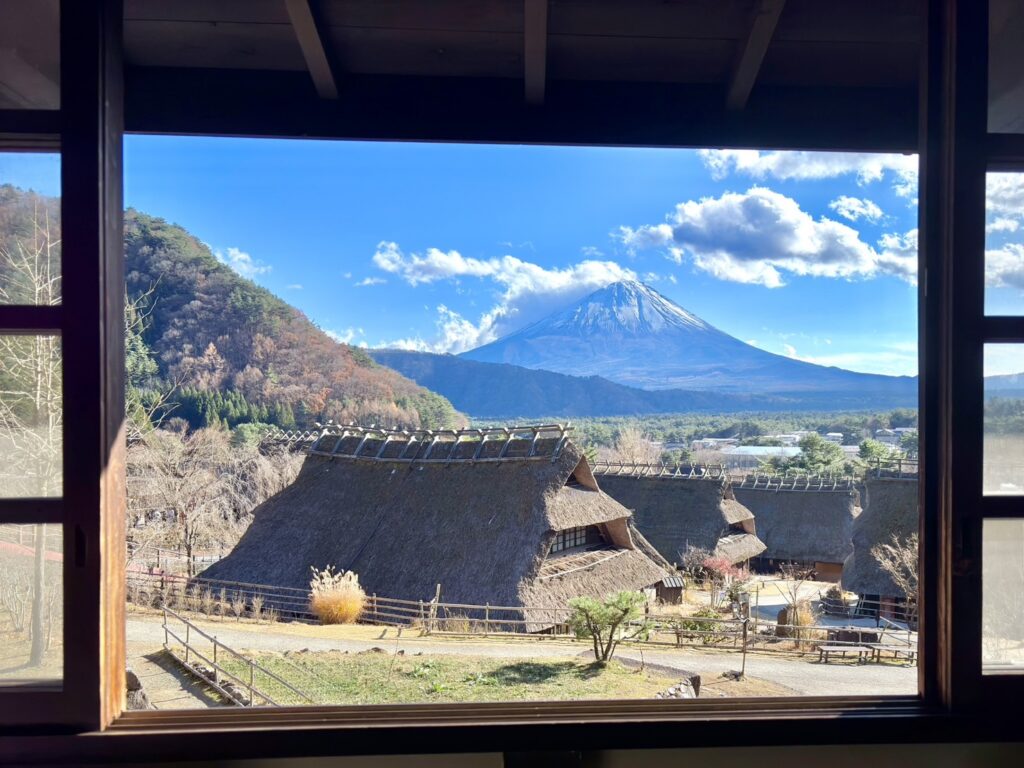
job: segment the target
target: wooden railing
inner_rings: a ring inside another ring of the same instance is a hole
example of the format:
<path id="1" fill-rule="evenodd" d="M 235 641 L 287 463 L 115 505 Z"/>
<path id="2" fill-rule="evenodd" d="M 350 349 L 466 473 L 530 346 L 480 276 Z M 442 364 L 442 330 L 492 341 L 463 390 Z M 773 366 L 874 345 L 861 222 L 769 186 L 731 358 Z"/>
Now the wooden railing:
<path id="1" fill-rule="evenodd" d="M 307 703 L 314 704 L 315 700 L 278 675 L 219 641 L 216 636 L 206 632 L 178 613 L 165 607 L 163 611 L 163 627 L 165 634 L 164 648 L 192 674 L 198 677 L 215 689 L 229 701 L 240 706 L 255 707 L 259 699 L 264 702 L 263 706 L 281 706 L 255 683 L 257 673 L 265 676 Z M 248 669 L 247 680 L 231 672 L 220 663 L 226 653 Z M 208 641 L 212 650 L 207 654 L 196 645 L 195 637 Z M 178 622 L 183 629 L 173 628 L 167 623 L 169 617 Z M 196 658 L 209 665 L 206 671 L 192 660 Z M 248 696 L 244 697 L 239 694 L 239 689 L 247 690 Z M 181 648 L 180 655 L 175 644 L 171 642 L 172 637 Z"/>

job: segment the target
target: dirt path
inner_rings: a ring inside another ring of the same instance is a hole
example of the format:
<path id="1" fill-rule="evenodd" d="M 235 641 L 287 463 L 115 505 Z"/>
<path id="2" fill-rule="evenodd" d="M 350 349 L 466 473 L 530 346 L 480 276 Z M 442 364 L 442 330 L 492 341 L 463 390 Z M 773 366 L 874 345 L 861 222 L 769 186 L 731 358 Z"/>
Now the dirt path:
<path id="1" fill-rule="evenodd" d="M 477 641 L 448 638 L 406 636 L 398 637 L 395 628 L 351 627 L 360 637 L 322 637 L 325 629 L 348 629 L 281 625 L 234 625 L 220 622 L 198 621 L 198 625 L 237 651 L 320 651 L 335 650 L 356 652 L 378 647 L 390 652 L 441 654 L 466 654 L 515 659 L 526 659 L 541 656 L 576 656 L 587 652 L 585 644 L 564 640 Z M 917 667 L 883 664 L 817 663 L 815 656 L 797 657 L 750 653 L 747 658 L 747 674 L 785 686 L 800 695 L 913 695 L 917 690 Z M 645 662 L 697 673 L 709 681 L 740 667 L 741 655 L 733 651 L 708 651 L 688 649 L 645 650 L 642 655 Z M 160 616 L 134 616 L 127 619 L 128 642 L 154 647 L 162 643 L 164 638 Z M 618 655 L 640 661 L 641 653 L 635 648 L 621 650 Z"/>
<path id="2" fill-rule="evenodd" d="M 208 688 L 197 681 L 194 677 L 187 675 L 160 645 L 145 644 L 129 641 L 127 648 L 127 666 L 139 677 L 144 689 L 155 709 L 193 709 L 221 706 L 221 701 L 209 693 Z"/>

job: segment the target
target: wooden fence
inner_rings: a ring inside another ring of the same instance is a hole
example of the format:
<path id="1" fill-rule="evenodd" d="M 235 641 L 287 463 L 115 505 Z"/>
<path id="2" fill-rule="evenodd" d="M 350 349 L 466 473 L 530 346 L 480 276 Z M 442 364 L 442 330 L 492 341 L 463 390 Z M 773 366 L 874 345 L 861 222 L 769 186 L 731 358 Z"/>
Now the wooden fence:
<path id="1" fill-rule="evenodd" d="M 673 647 L 697 646 L 750 651 L 794 653 L 813 650 L 819 643 L 853 646 L 882 641 L 916 647 L 916 632 L 878 615 L 874 627 L 782 624 L 751 617 L 686 616 L 650 610 L 632 626 L 644 625 L 647 631 L 624 642 Z M 369 594 L 359 621 L 364 624 L 416 628 L 422 633 L 442 636 L 511 639 L 528 638 L 534 641 L 574 639 L 568 607 L 507 606 L 452 603 L 433 600 L 405 600 Z M 316 623 L 318 619 L 308 610 L 309 590 L 197 578 L 190 581 L 180 577 L 139 573 L 129 574 L 128 600 L 138 603 L 220 617 L 275 618 Z"/>

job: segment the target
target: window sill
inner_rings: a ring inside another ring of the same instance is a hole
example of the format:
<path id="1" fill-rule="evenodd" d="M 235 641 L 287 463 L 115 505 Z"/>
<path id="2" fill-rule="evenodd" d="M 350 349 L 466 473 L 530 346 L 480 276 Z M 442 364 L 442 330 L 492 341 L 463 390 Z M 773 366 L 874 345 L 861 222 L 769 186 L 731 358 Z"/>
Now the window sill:
<path id="1" fill-rule="evenodd" d="M 531 750 L 599 749 L 790 745 L 864 743 L 970 742 L 1020 739 L 1023 734 L 1009 723 L 1009 716 L 953 716 L 939 709 L 927 707 L 916 697 L 869 698 L 865 697 L 696 701 L 642 701 L 550 703 L 470 704 L 242 709 L 124 713 L 106 732 L 74 735 L 26 735 L 0 739 L 0 760 L 139 760 L 159 754 L 164 761 L 201 755 L 206 759 L 346 755 L 516 751 L 528 744 Z"/>

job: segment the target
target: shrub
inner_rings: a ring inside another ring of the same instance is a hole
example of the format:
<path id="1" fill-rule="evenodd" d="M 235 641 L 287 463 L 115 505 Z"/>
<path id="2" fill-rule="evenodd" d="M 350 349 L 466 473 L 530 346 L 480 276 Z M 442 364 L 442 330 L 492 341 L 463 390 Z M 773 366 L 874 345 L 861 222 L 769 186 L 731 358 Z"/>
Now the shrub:
<path id="1" fill-rule="evenodd" d="M 324 624 L 345 624 L 354 623 L 363 611 L 366 596 L 359 584 L 357 574 L 350 571 L 336 572 L 333 566 L 328 566 L 322 570 L 311 568 L 313 576 L 310 582 L 310 611 Z"/>
<path id="2" fill-rule="evenodd" d="M 633 623 L 643 615 L 643 608 L 646 598 L 641 592 L 621 591 L 600 601 L 589 597 L 581 597 L 568 601 L 571 612 L 569 622 L 578 638 L 592 638 L 595 659 L 600 665 L 610 660 L 619 642 L 631 639 L 646 639 L 650 631 L 650 625 L 646 621 L 639 624 Z"/>

